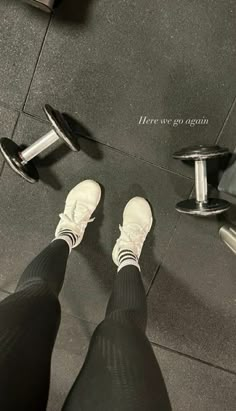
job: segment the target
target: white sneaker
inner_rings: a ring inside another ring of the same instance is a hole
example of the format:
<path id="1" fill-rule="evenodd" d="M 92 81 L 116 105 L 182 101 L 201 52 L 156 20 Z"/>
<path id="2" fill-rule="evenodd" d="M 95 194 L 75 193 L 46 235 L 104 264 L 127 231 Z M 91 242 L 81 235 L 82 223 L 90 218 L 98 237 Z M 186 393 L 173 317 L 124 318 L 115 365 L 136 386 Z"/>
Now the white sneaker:
<path id="1" fill-rule="evenodd" d="M 124 210 L 123 215 L 123 225 L 119 227 L 121 234 L 116 243 L 113 250 L 112 257 L 115 264 L 119 267 L 119 253 L 123 250 L 130 250 L 135 256 L 137 260 L 139 259 L 145 239 L 151 228 L 153 220 L 152 213 L 149 203 L 145 199 L 141 197 L 133 197 L 127 204 Z"/>
<path id="2" fill-rule="evenodd" d="M 72 189 L 67 196 L 65 206 L 64 213 L 60 215 L 60 221 L 56 229 L 55 235 L 56 239 L 60 238 L 66 240 L 71 250 L 71 249 L 77 247 L 81 242 L 88 223 L 95 220 L 90 218 L 99 203 L 101 196 L 101 189 L 98 183 L 92 180 L 84 180 Z"/>

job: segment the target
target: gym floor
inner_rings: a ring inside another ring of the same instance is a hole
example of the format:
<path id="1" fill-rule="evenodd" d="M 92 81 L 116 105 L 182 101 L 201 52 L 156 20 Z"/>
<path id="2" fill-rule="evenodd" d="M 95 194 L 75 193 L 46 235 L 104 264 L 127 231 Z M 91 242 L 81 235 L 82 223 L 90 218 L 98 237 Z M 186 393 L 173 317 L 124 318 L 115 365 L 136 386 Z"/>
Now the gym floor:
<path id="1" fill-rule="evenodd" d="M 0 259 L 1 263 L 0 284 L 2 298 L 13 291 L 20 274 L 32 258 L 51 241 L 67 192 L 85 178 L 94 178 L 103 186 L 103 199 L 97 211 L 95 223 L 88 227 L 85 240 L 71 256 L 61 299 L 63 313 L 62 322 L 53 357 L 49 411 L 59 410 L 67 393 L 82 365 L 93 329 L 102 320 L 115 269 L 111 259 L 112 248 L 119 233 L 118 225 L 122 220 L 123 207 L 133 195 L 145 196 L 152 204 L 155 222 L 144 248 L 141 263 L 148 298 L 149 314 L 148 335 L 160 364 L 174 411 L 234 411 L 236 400 L 236 288 L 235 257 L 219 239 L 218 231 L 223 222 L 222 218 L 201 219 L 178 214 L 175 210 L 176 201 L 190 197 L 193 187 L 193 168 L 171 158 L 175 150 L 194 143 L 221 144 L 234 150 L 236 125 L 235 78 L 236 57 L 235 0 L 216 1 L 128 0 L 63 0 L 52 17 L 31 7 L 18 0 L 2 0 L 0 4 L 0 104 L 1 137 L 9 137 L 26 146 L 50 129 L 42 108 L 46 102 L 72 117 L 75 131 L 84 126 L 87 138 L 81 138 L 81 153 L 73 153 L 59 143 L 42 155 L 37 161 L 41 178 L 39 183 L 31 185 L 13 173 L 0 159 L 1 181 L 0 223 L 1 229 Z M 158 120 L 152 124 L 140 124 L 140 116 Z M 225 217 L 235 223 L 236 215 L 233 208 Z M 160 119 L 180 120 L 165 124 Z"/>

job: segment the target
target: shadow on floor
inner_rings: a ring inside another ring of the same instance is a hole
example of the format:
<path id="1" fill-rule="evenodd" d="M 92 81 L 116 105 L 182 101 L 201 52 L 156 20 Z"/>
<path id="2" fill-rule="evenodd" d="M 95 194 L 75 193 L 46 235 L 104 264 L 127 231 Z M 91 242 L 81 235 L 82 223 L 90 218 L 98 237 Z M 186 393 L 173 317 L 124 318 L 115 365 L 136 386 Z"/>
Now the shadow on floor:
<path id="1" fill-rule="evenodd" d="M 55 11 L 57 19 L 58 20 L 66 22 L 76 23 L 80 25 L 87 25 L 89 20 L 90 11 L 90 7 L 91 7 L 94 0 L 56 0 L 55 5 Z"/>
<path id="2" fill-rule="evenodd" d="M 73 132 L 78 138 L 80 143 L 81 150 L 87 154 L 90 157 L 97 161 L 102 159 L 103 158 L 103 154 L 101 150 L 95 140 L 95 137 L 91 131 L 81 122 L 80 122 L 72 116 L 66 113 L 63 113 L 63 116 L 67 122 L 69 126 Z M 93 151 L 91 153 L 91 149 L 86 143 L 86 139 L 91 139 L 94 143 L 93 147 Z"/>

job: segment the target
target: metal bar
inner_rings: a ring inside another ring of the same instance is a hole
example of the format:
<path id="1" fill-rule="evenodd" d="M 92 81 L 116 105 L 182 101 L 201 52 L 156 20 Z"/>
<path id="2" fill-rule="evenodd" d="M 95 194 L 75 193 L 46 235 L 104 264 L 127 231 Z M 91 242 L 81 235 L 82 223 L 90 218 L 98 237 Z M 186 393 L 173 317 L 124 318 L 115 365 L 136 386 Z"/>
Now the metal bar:
<path id="1" fill-rule="evenodd" d="M 236 234 L 235 227 L 232 227 L 228 225 L 227 225 L 220 227 L 219 233 L 221 240 L 230 248 L 232 252 L 236 254 Z"/>
<path id="2" fill-rule="evenodd" d="M 196 201 L 200 203 L 204 203 L 207 202 L 207 193 L 208 189 L 207 184 L 207 178 L 206 161 L 204 160 L 199 160 L 195 161 L 195 183 L 196 197 Z"/>
<path id="3" fill-rule="evenodd" d="M 32 144 L 20 153 L 20 157 L 22 158 L 24 164 L 28 162 L 39 154 L 50 146 L 56 141 L 59 139 L 59 138 L 55 131 L 53 129 L 34 143 Z"/>

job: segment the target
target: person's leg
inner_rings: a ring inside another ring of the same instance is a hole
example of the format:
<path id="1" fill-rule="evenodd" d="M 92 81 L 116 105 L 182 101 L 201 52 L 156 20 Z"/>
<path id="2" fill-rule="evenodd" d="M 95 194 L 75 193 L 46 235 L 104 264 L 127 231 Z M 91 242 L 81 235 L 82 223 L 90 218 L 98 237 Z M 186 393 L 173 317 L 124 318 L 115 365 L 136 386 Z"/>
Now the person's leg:
<path id="1" fill-rule="evenodd" d="M 15 293 L 8 297 L 0 303 L 0 410 L 11 411 L 18 409 L 42 411 L 46 409 L 49 386 L 51 354 L 60 322 L 60 306 L 57 296 L 63 283 L 69 248 L 66 242 L 62 240 L 57 240 L 49 245 L 40 255 L 35 258 L 22 275 Z"/>
<path id="2" fill-rule="evenodd" d="M 50 368 L 51 356 L 60 321 L 60 307 L 58 296 L 63 284 L 67 261 L 69 252 L 81 242 L 88 222 L 100 199 L 100 188 L 96 182 L 86 181 L 76 186 L 67 197 L 65 209 L 57 228 L 55 240 L 31 262 L 22 275 L 15 292 L 0 303 L 0 409 L 6 411 L 12 411 L 17 409 L 27 411 L 45 411 L 48 397 L 50 374 Z"/>
<path id="3" fill-rule="evenodd" d="M 145 291 L 141 277 L 138 261 L 144 241 L 152 223 L 151 212 L 149 205 L 145 200 L 135 198 L 129 202 L 124 211 L 123 227 L 120 227 L 121 233 L 113 252 L 113 260 L 118 266 L 118 271 L 111 296 L 108 303 L 105 320 L 97 327 L 92 337 L 86 359 L 81 371 L 70 392 L 63 407 L 63 411 L 119 411 L 167 411 L 171 410 L 167 393 L 161 372 L 151 346 L 145 334 L 147 318 L 147 308 Z"/>

